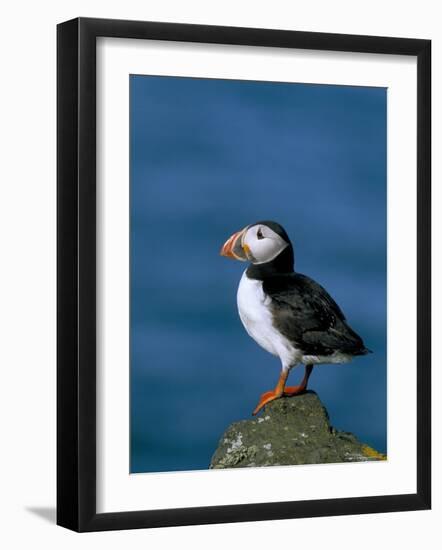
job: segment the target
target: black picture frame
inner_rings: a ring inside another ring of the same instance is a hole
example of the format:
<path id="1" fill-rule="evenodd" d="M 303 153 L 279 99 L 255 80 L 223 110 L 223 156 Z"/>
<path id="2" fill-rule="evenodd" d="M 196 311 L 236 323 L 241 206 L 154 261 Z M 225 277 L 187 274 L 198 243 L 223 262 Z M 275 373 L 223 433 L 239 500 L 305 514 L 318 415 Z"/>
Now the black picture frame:
<path id="1" fill-rule="evenodd" d="M 79 18 L 57 25 L 57 57 L 57 174 L 58 188 L 57 211 L 57 334 L 57 523 L 76 532 L 249 521 L 430 509 L 431 504 L 431 351 L 430 267 L 431 187 L 430 174 L 431 150 L 431 40 L 331 34 L 321 33 L 149 22 Z M 110 37 L 237 45 L 295 48 L 315 50 L 403 55 L 417 57 L 417 396 L 417 493 L 354 498 L 249 504 L 109 513 L 96 513 L 96 199 L 96 37 Z"/>

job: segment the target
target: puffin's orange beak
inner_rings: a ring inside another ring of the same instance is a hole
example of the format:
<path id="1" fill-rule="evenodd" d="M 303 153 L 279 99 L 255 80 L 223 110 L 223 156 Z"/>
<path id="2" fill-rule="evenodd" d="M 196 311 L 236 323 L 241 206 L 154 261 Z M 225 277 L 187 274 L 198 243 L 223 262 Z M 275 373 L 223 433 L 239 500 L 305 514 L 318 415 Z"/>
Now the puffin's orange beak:
<path id="1" fill-rule="evenodd" d="M 247 245 L 242 245 L 242 239 L 247 227 L 242 230 L 233 234 L 224 244 L 221 249 L 220 255 L 242 261 L 248 261 L 248 254 L 247 256 L 248 249 Z"/>

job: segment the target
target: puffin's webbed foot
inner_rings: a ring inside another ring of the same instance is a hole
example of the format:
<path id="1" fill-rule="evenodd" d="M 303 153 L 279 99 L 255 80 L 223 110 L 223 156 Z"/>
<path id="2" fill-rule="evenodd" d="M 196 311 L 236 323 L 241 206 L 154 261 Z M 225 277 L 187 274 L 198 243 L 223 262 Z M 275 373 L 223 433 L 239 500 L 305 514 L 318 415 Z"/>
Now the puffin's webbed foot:
<path id="1" fill-rule="evenodd" d="M 303 379 L 299 385 L 286 387 L 285 384 L 287 380 L 289 372 L 288 370 L 283 370 L 276 386 L 274 390 L 263 393 L 257 406 L 254 410 L 252 414 L 255 415 L 268 403 L 283 396 L 292 396 L 300 394 L 306 390 L 309 378 L 313 369 L 313 365 L 306 365 Z"/>
<path id="2" fill-rule="evenodd" d="M 275 390 L 270 391 L 266 392 L 261 395 L 260 400 L 258 404 L 254 410 L 252 414 L 255 415 L 267 404 L 272 401 L 282 396 L 284 394 L 281 392 L 277 392 L 276 388 Z"/>
<path id="3" fill-rule="evenodd" d="M 306 389 L 306 385 L 300 384 L 301 385 L 293 386 L 289 386 L 285 387 L 283 394 L 283 396 L 292 396 L 297 395 L 303 393 Z"/>

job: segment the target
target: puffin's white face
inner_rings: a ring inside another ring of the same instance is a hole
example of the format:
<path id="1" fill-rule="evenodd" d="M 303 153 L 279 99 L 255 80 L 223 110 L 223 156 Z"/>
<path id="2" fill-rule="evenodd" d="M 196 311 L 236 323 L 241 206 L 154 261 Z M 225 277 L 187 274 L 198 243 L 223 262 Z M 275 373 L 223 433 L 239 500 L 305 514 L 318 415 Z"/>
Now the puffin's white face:
<path id="1" fill-rule="evenodd" d="M 221 255 L 244 261 L 249 261 L 255 264 L 260 264 L 272 261 L 290 244 L 265 224 L 256 224 L 247 227 L 231 236 L 226 242 L 222 248 Z"/>
<path id="2" fill-rule="evenodd" d="M 245 250 L 249 260 L 254 264 L 259 264 L 269 262 L 276 258 L 288 245 L 286 241 L 266 225 L 255 225 L 246 229 L 246 230 L 242 238 L 242 245 Z"/>

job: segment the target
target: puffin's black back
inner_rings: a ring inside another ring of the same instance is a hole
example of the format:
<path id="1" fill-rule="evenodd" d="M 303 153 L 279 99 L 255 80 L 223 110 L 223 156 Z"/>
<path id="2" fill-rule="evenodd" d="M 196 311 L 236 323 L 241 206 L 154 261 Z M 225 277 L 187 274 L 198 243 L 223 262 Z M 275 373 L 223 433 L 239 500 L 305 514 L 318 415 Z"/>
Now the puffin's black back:
<path id="1" fill-rule="evenodd" d="M 272 299 L 273 324 L 283 335 L 305 354 L 310 354 L 327 356 L 339 352 L 350 355 L 364 355 L 368 352 L 360 336 L 349 326 L 341 309 L 324 288 L 312 279 L 299 273 L 294 273 L 285 275 L 276 275 L 268 277 L 263 280 L 263 292 Z"/>

